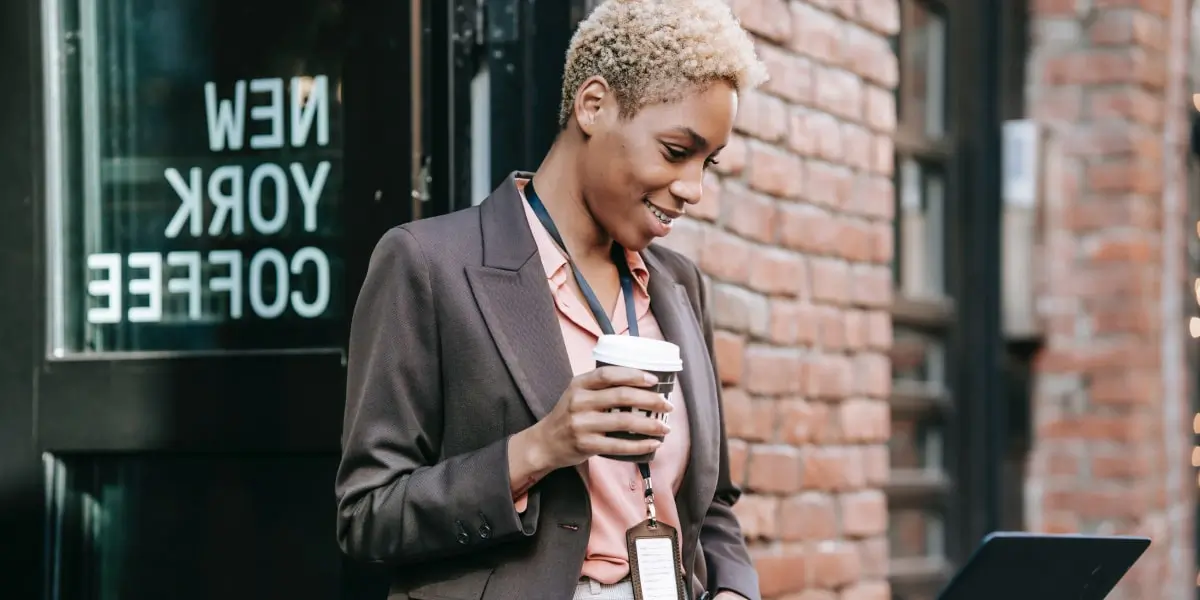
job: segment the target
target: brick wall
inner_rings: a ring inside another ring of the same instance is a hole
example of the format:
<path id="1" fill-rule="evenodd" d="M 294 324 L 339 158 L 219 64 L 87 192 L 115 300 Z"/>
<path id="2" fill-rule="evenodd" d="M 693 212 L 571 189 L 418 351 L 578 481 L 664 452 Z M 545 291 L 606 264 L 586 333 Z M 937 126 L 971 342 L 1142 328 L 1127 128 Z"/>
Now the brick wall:
<path id="1" fill-rule="evenodd" d="M 1164 179 L 1164 161 L 1177 160 L 1169 144 L 1164 151 L 1163 130 L 1169 119 L 1184 119 L 1183 110 L 1170 110 L 1163 98 L 1186 90 L 1168 88 L 1168 2 L 1043 0 L 1032 2 L 1032 44 L 1027 92 L 1029 113 L 1050 128 L 1051 162 L 1042 226 L 1044 259 L 1039 304 L 1046 327 L 1046 346 L 1037 359 L 1034 398 L 1035 440 L 1026 492 L 1028 527 L 1047 531 L 1124 532 L 1151 535 L 1156 543 L 1112 598 L 1185 598 L 1192 594 L 1190 515 L 1193 474 L 1182 475 L 1191 441 L 1186 396 L 1164 385 L 1171 380 L 1164 367 L 1164 336 L 1185 325 L 1183 315 L 1167 314 L 1163 306 L 1163 192 L 1180 181 Z"/>
<path id="2" fill-rule="evenodd" d="M 770 66 L 771 82 L 742 98 L 735 135 L 708 180 L 705 200 L 692 211 L 697 218 L 680 224 L 668 243 L 696 259 L 711 279 L 716 336 L 734 476 L 746 492 L 737 509 L 756 558 L 765 597 L 813 600 L 885 600 L 891 596 L 887 583 L 887 503 L 881 487 L 888 475 L 888 457 L 890 369 L 886 354 L 892 339 L 890 319 L 893 198 L 892 176 L 897 62 L 886 38 L 900 27 L 897 0 L 730 0 L 743 25 L 758 37 L 760 57 Z"/>

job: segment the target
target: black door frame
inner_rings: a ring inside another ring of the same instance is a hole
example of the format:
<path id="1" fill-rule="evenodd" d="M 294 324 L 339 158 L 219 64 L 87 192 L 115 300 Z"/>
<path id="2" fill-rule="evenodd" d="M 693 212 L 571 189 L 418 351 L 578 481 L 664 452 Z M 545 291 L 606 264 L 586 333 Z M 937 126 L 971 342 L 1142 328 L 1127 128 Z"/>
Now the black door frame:
<path id="1" fill-rule="evenodd" d="M 45 148 L 41 4 L 38 0 L 19 0 L 0 4 L 0 65 L 11 84 L 0 98 L 0 158 L 0 287 L 0 337 L 5 343 L 5 357 L 0 363 L 0 528 L 5 538 L 0 550 L 7 577 L 0 590 L 3 597 L 40 598 L 49 587 L 42 453 L 305 453 L 337 454 L 344 403 L 344 333 L 337 347 L 317 350 L 127 358 L 121 356 L 49 361 L 46 350 Z M 344 123 L 343 196 L 345 235 L 340 249 L 347 267 L 343 290 L 345 306 L 352 307 L 374 242 L 391 226 L 412 219 L 410 172 L 397 166 L 409 152 L 411 136 L 409 81 L 395 73 L 410 57 L 409 1 L 358 0 L 345 3 Z M 348 582 L 348 596 L 357 584 Z"/>

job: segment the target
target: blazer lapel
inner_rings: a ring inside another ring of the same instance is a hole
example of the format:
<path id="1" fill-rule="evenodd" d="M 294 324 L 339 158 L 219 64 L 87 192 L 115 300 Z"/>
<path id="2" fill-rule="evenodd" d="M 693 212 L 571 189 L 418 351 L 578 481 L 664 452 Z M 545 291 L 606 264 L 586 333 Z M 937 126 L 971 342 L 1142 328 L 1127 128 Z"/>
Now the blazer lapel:
<path id="1" fill-rule="evenodd" d="M 705 498 L 711 499 L 719 465 L 719 439 L 717 393 L 711 360 L 708 354 L 701 328 L 689 301 L 685 288 L 648 252 L 642 254 L 650 272 L 649 287 L 652 311 L 665 338 L 680 347 L 684 368 L 679 379 L 687 406 L 688 425 L 691 439 L 687 471 L 675 501 L 682 517 L 697 523 L 707 510 Z"/>
<path id="2" fill-rule="evenodd" d="M 537 248 L 521 205 L 523 201 L 514 181 L 516 177 L 531 178 L 533 173 L 515 172 L 480 206 L 483 247 L 483 266 L 467 268 L 467 277 L 479 309 L 509 371 L 535 418 L 540 420 L 553 408 L 572 378 L 572 371 L 541 261 L 537 259 Z"/>

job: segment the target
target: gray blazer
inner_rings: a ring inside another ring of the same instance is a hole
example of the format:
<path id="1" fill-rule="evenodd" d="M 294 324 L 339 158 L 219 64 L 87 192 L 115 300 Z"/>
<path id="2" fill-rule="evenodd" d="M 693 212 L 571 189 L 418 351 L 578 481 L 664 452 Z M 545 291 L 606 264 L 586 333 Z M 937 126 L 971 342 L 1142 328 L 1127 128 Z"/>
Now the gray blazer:
<path id="1" fill-rule="evenodd" d="M 471 600 L 486 599 L 569 600 L 578 581 L 590 530 L 590 498 L 577 469 L 558 469 L 533 487 L 524 514 L 514 511 L 507 468 L 507 437 L 534 424 L 549 412 L 573 377 L 553 303 L 513 178 L 532 174 L 515 172 L 479 206 L 399 226 L 386 233 L 376 247 L 354 311 L 351 329 L 342 456 L 336 480 L 338 544 L 354 559 L 389 565 L 392 576 L 389 599 Z M 758 579 L 732 508 L 741 492 L 731 481 L 704 285 L 698 267 L 680 254 L 656 245 L 645 250 L 652 310 L 665 337 L 680 346 L 685 369 L 681 374 L 692 441 L 688 468 L 676 499 L 681 522 L 682 554 L 694 592 L 725 588 L 759 600 Z"/>

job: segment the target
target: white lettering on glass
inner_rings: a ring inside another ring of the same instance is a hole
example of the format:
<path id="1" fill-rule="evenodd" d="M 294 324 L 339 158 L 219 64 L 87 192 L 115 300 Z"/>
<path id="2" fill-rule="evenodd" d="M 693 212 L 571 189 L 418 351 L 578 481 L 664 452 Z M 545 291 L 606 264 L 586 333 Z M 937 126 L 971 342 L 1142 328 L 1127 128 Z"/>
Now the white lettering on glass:
<path id="1" fill-rule="evenodd" d="M 288 299 L 287 262 L 282 253 L 275 249 L 263 249 L 255 254 L 250 263 L 249 296 L 251 306 L 256 315 L 265 319 L 274 319 L 282 315 L 286 308 Z M 269 265 L 275 276 L 274 298 L 269 304 L 264 297 L 265 290 L 263 284 L 264 270 Z"/>
<path id="2" fill-rule="evenodd" d="M 250 254 L 234 249 L 174 250 L 166 252 L 102 253 L 88 256 L 87 294 L 94 299 L 86 311 L 88 323 L 158 323 L 183 319 L 191 321 L 214 318 L 243 319 L 247 302 L 254 318 L 277 319 L 290 312 L 302 319 L 318 318 L 329 309 L 331 294 L 331 260 L 324 250 L 308 245 L 289 255 L 275 247 L 262 248 Z M 332 163 L 325 159 L 312 164 L 271 162 L 249 163 L 243 159 L 209 167 L 172 167 L 164 169 L 163 176 L 179 202 L 163 230 L 166 239 L 238 236 L 277 236 L 286 232 L 318 232 L 320 203 L 332 172 Z M 248 135 L 250 150 L 269 150 L 330 144 L 329 104 L 330 90 L 328 75 L 263 78 L 236 81 L 222 93 L 214 81 L 203 85 L 208 146 L 212 152 L 244 151 Z M 294 215 L 303 221 L 288 228 Z M 166 302 L 168 296 L 185 302 Z"/>
<path id="3" fill-rule="evenodd" d="M 187 271 L 186 278 L 170 278 L 167 282 L 167 292 L 174 294 L 187 294 L 188 318 L 194 321 L 201 319 L 201 256 L 199 252 L 193 251 L 178 251 L 167 253 L 166 262 L 171 267 L 184 267 Z"/>
<path id="4" fill-rule="evenodd" d="M 148 276 L 143 279 L 130 279 L 128 286 L 132 304 L 132 298 L 138 296 L 146 296 L 148 301 L 147 306 L 130 306 L 128 313 L 129 322 L 160 322 L 162 318 L 162 273 L 163 267 L 162 255 L 157 253 L 139 252 L 128 254 L 127 261 L 130 271 L 144 269 L 148 271 Z"/>
<path id="5" fill-rule="evenodd" d="M 122 263 L 120 254 L 95 254 L 87 257 L 87 265 L 89 270 L 102 270 L 106 273 L 103 279 L 94 279 L 89 282 L 87 287 L 89 295 L 101 298 L 105 302 L 104 306 L 90 307 L 87 312 L 87 319 L 89 323 L 116 323 L 121 321 L 122 315 L 122 291 L 121 287 L 122 275 Z"/>
<path id="6" fill-rule="evenodd" d="M 230 297 L 229 308 L 229 316 L 233 319 L 240 319 L 242 315 L 242 259 L 241 252 L 234 250 L 217 250 L 209 253 L 208 258 L 210 263 L 216 265 L 227 265 L 229 275 L 222 277 L 213 277 L 209 283 L 209 289 L 214 292 L 228 292 Z"/>
<path id="7" fill-rule="evenodd" d="M 305 263 L 312 263 L 315 268 L 317 280 L 316 291 L 316 298 L 310 303 L 305 301 L 300 291 L 292 291 L 291 298 L 293 308 L 298 315 L 305 318 L 314 318 L 321 315 L 327 309 L 330 295 L 329 261 L 325 253 L 315 247 L 304 247 L 293 256 L 291 263 L 292 274 L 299 275 L 303 272 Z"/>
<path id="8" fill-rule="evenodd" d="M 253 135 L 250 139 L 250 146 L 254 149 L 277 149 L 284 146 L 284 131 L 283 80 L 278 77 L 268 79 L 255 79 L 250 81 L 249 86 L 251 93 L 267 93 L 269 98 L 268 104 L 264 106 L 253 106 L 250 110 L 250 119 L 266 121 L 268 125 L 268 132 Z M 293 106 L 297 100 L 293 98 Z"/>
<path id="9" fill-rule="evenodd" d="M 240 150 L 243 145 L 245 122 L 246 94 L 246 81 L 236 81 L 234 89 L 234 98 L 232 102 L 226 99 L 218 100 L 216 84 L 208 81 L 204 86 L 209 145 L 211 151 L 218 152 L 226 150 Z"/>
<path id="10" fill-rule="evenodd" d="M 249 185 L 249 213 L 251 224 L 255 231 L 264 235 L 274 235 L 283 229 L 287 221 L 289 207 L 287 174 L 276 164 L 267 163 L 256 167 L 251 174 Z M 274 215 L 269 219 L 265 217 L 262 203 L 264 180 L 271 180 L 274 191 Z"/>

